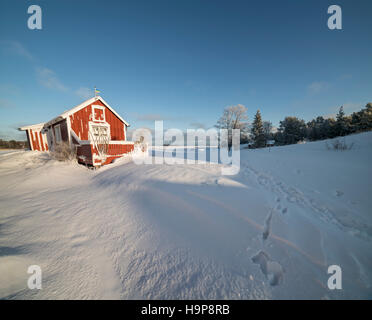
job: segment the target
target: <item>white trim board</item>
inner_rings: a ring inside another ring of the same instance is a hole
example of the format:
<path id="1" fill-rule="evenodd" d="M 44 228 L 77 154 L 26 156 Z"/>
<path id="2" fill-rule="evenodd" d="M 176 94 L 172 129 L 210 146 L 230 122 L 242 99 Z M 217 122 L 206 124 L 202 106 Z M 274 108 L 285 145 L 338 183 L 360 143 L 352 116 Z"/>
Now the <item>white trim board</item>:
<path id="1" fill-rule="evenodd" d="M 19 129 L 17 130 L 23 131 L 30 130 L 28 129 L 36 130 L 40 131 L 43 127 L 45 123 L 40 123 L 38 124 L 30 125 L 17 128 Z"/>
<path id="2" fill-rule="evenodd" d="M 101 123 L 105 123 L 106 121 L 105 112 L 105 108 L 103 106 L 99 105 L 92 105 L 92 121 Z M 97 120 L 95 116 L 95 111 L 96 109 L 101 110 L 102 110 L 103 116 L 103 120 Z"/>
<path id="3" fill-rule="evenodd" d="M 69 116 L 80 110 L 93 103 L 96 101 L 100 100 L 110 111 L 114 113 L 114 115 L 118 117 L 126 126 L 131 126 L 110 106 L 102 97 L 98 96 L 87 100 L 71 109 L 67 111 L 66 111 L 57 117 L 53 119 L 46 123 L 46 126 L 48 126 L 63 119 L 64 119 Z"/>

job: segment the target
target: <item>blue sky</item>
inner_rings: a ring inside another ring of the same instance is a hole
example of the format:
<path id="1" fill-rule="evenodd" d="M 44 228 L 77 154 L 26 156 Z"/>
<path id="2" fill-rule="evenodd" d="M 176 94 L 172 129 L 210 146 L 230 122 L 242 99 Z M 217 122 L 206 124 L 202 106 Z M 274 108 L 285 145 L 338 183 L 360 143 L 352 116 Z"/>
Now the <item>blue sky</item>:
<path id="1" fill-rule="evenodd" d="M 69 1 L 36 1 L 6 0 L 1 3 L 0 26 L 0 138 L 20 137 L 15 128 L 20 125 L 37 123 L 47 121 L 91 96 L 96 84 L 105 100 L 135 128 L 143 126 L 152 127 L 154 119 L 163 119 L 166 127 L 188 128 L 213 126 L 226 106 L 240 104 L 246 105 L 251 122 L 257 109 L 261 110 L 264 119 L 272 121 L 275 126 L 286 116 L 293 115 L 308 120 L 318 115 L 333 115 L 342 104 L 347 113 L 358 110 L 372 99 L 372 1 L 319 1 L 315 0 L 293 1 L 211 1 L 206 0 L 140 1 Z M 327 26 L 327 9 L 333 3 L 342 7 L 343 30 L 329 30 Z M 27 7 L 32 4 L 41 5 L 43 30 L 29 30 L 27 26 Z"/>

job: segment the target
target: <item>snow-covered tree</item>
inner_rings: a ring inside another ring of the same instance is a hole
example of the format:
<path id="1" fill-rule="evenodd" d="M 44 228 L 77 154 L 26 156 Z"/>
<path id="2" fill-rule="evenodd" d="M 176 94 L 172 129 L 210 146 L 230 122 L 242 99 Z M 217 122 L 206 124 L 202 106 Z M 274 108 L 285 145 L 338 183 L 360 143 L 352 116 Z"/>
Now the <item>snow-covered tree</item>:
<path id="1" fill-rule="evenodd" d="M 241 139 L 245 137 L 247 133 L 248 123 L 247 108 L 243 105 L 239 104 L 235 106 L 229 106 L 225 108 L 223 114 L 217 122 L 216 128 L 221 129 L 228 129 L 228 143 L 229 149 L 231 148 L 232 138 L 232 129 L 239 129 L 240 133 Z"/>

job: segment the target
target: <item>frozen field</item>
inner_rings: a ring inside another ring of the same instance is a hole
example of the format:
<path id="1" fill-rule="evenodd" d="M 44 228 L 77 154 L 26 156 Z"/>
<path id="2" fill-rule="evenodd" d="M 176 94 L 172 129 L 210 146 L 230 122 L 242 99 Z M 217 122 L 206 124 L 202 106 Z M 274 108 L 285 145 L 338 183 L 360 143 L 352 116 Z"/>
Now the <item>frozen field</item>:
<path id="1" fill-rule="evenodd" d="M 266 149 L 241 151 L 241 169 L 237 176 L 221 176 L 221 164 L 205 165 L 136 165 L 129 157 L 95 171 L 73 163 L 63 163 L 51 160 L 47 153 L 20 151 L 0 154 L 0 298 L 23 299 L 299 299 L 329 299 L 372 298 L 372 132 L 345 137 L 347 143 L 354 142 L 353 149 L 345 151 L 327 150 L 324 141 Z M 42 270 L 42 290 L 27 289 L 28 265 L 39 265 Z M 342 290 L 329 290 L 327 268 L 334 263 L 342 268 Z"/>

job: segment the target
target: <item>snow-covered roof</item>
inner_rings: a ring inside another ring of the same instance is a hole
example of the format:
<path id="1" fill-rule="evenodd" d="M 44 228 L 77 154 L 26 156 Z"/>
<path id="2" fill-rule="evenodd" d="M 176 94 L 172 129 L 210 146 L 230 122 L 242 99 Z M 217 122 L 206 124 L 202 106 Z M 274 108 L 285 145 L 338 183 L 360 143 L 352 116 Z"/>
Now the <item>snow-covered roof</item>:
<path id="1" fill-rule="evenodd" d="M 41 130 L 43 127 L 45 123 L 40 123 L 38 124 L 30 125 L 17 128 L 19 129 L 17 130 L 24 131 L 30 129 L 37 130 Z"/>
<path id="2" fill-rule="evenodd" d="M 130 125 L 112 108 L 101 96 L 98 96 L 91 98 L 76 106 L 71 109 L 64 112 L 46 123 L 45 122 L 45 126 L 49 126 L 66 118 L 76 112 L 82 109 L 98 100 L 99 100 L 109 109 L 126 125 L 129 127 Z"/>

